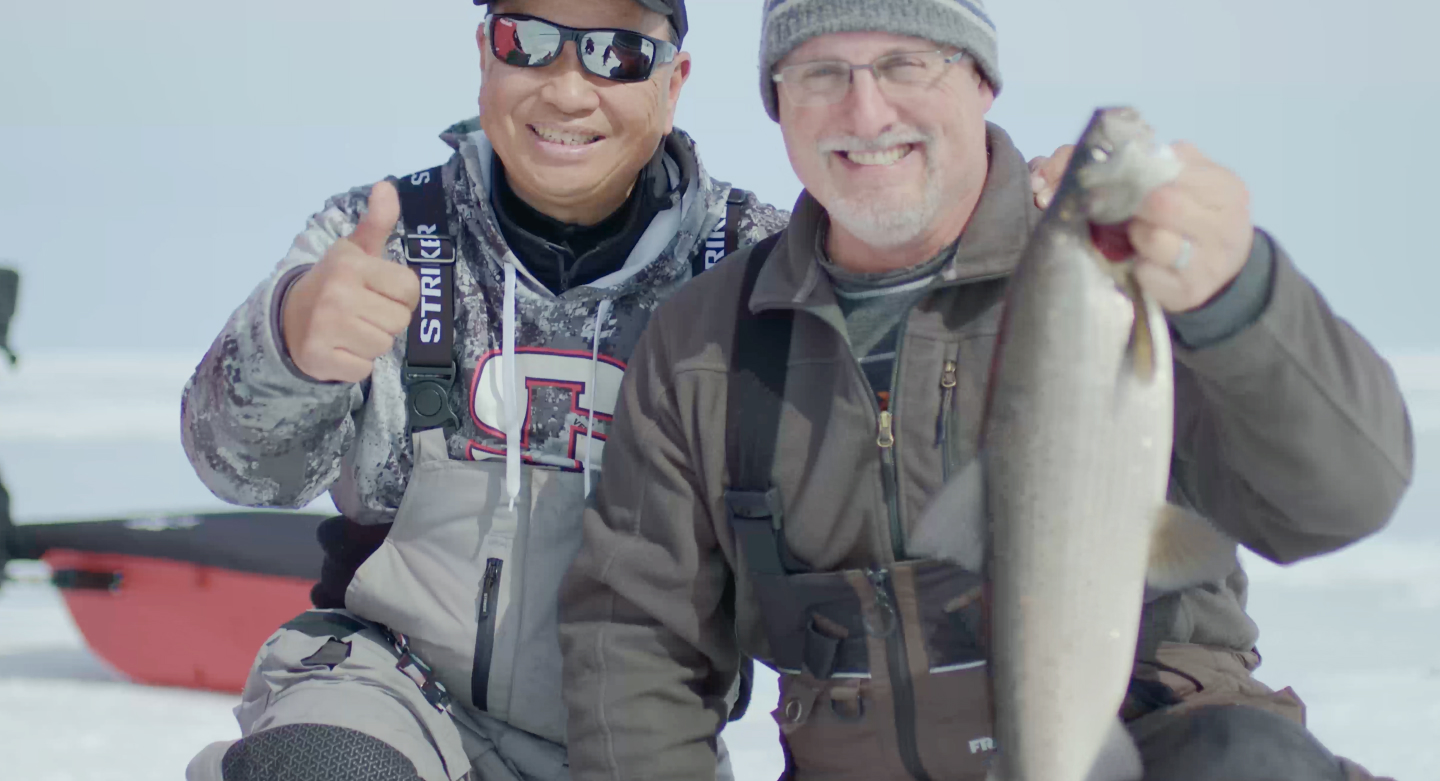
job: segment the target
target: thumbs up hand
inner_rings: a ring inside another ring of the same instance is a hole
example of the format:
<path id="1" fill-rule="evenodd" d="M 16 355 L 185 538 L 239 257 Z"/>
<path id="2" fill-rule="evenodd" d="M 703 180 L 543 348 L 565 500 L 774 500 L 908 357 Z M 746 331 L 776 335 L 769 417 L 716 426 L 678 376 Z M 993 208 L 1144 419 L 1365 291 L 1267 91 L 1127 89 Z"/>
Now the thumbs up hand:
<path id="1" fill-rule="evenodd" d="M 281 315 L 283 337 L 292 361 L 304 374 L 321 381 L 360 382 L 371 375 L 375 359 L 391 351 L 396 337 L 407 329 L 421 293 L 419 279 L 412 269 L 383 258 L 385 245 L 400 218 L 399 196 L 391 183 L 382 180 L 371 189 L 368 210 L 352 234 L 335 242 L 320 261 L 293 283 L 286 294 Z"/>

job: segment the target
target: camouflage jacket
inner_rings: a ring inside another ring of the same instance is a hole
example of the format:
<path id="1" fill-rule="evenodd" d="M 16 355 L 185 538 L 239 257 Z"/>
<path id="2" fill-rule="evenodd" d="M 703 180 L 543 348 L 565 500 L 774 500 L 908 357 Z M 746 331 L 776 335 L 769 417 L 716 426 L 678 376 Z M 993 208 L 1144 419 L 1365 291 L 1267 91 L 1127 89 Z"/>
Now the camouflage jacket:
<path id="1" fill-rule="evenodd" d="M 405 490 L 413 459 L 400 374 L 407 341 L 402 333 L 389 354 L 377 359 L 372 377 L 359 384 L 317 382 L 301 373 L 288 358 L 279 330 L 279 304 L 290 281 L 319 260 L 334 241 L 351 233 L 367 206 L 368 186 L 333 197 L 311 219 L 275 270 L 234 313 L 184 388 L 181 441 L 200 479 L 221 499 L 244 506 L 302 507 L 328 489 L 338 510 L 365 525 L 392 521 Z M 675 206 L 657 215 L 622 269 L 596 282 L 555 295 L 524 271 L 522 258 L 514 316 L 519 373 L 527 378 L 528 404 L 522 435 L 524 468 L 583 470 L 591 408 L 595 427 L 587 459 L 598 467 L 621 374 L 655 307 L 691 277 L 691 259 L 723 232 L 729 185 L 707 176 L 689 136 L 677 130 L 664 141 Z M 447 439 L 452 459 L 504 458 L 505 446 L 498 381 L 504 286 L 503 260 L 509 251 L 489 202 L 493 149 L 473 118 L 449 128 L 441 137 L 456 150 L 443 169 L 453 234 L 459 243 L 455 275 L 455 359 L 460 372 L 450 399 L 461 425 Z M 751 193 L 741 208 L 739 246 L 746 247 L 785 226 L 789 213 L 758 202 Z M 403 263 L 399 224 L 387 247 L 387 257 Z M 593 380 L 598 385 L 583 405 L 575 384 Z"/>

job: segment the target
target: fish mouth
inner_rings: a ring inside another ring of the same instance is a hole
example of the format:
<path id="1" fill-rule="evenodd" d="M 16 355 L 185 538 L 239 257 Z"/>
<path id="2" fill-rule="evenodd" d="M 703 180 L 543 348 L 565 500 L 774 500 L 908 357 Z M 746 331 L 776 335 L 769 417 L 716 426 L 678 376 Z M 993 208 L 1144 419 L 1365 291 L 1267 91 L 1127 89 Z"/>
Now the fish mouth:
<path id="1" fill-rule="evenodd" d="M 914 143 L 904 143 L 878 150 L 835 150 L 835 154 L 841 157 L 848 162 L 861 167 L 889 167 L 901 162 L 920 146 Z"/>
<path id="2" fill-rule="evenodd" d="M 1114 224 L 1089 223 L 1090 239 L 1096 250 L 1107 260 L 1113 263 L 1121 263 L 1135 256 L 1136 251 L 1129 237 L 1130 220 Z"/>

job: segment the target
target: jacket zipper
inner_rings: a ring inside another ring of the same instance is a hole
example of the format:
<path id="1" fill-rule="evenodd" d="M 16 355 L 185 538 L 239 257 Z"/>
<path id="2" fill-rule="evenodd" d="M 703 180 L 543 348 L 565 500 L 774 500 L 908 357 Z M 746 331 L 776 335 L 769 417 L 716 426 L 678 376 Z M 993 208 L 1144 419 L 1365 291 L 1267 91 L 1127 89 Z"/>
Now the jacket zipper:
<path id="1" fill-rule="evenodd" d="M 878 629 L 885 630 L 888 670 L 894 692 L 894 702 L 899 752 L 908 773 L 919 781 L 929 781 L 929 777 L 920 759 L 916 730 L 916 714 L 913 680 L 909 670 L 907 650 L 902 623 L 888 570 L 880 569 L 866 572 L 875 592 L 876 604 L 883 621 L 889 614 L 887 625 Z"/>
<path id="2" fill-rule="evenodd" d="M 474 660 L 472 668 L 472 702 L 478 710 L 488 710 L 488 681 L 493 654 L 496 613 L 496 602 L 504 561 L 498 558 L 489 558 L 482 579 Z"/>
<path id="3" fill-rule="evenodd" d="M 864 372 L 858 359 L 853 356 L 851 361 L 862 387 L 866 389 L 873 409 L 877 415 L 877 432 L 876 443 L 880 452 L 883 493 L 889 517 L 889 527 L 892 544 L 892 552 L 895 560 L 900 561 L 906 558 L 904 551 L 904 534 L 901 525 L 898 502 L 898 480 L 894 450 L 895 443 L 894 412 L 898 406 L 898 396 L 897 389 L 900 360 L 903 349 L 904 322 L 897 337 L 896 355 L 892 369 L 892 375 L 889 410 L 881 410 L 875 392 Z"/>
<path id="4" fill-rule="evenodd" d="M 880 418 L 880 436 L 877 440 L 881 451 L 882 479 L 889 516 L 893 558 L 897 562 L 906 560 L 905 545 L 905 536 L 901 520 L 898 498 L 898 473 L 895 451 L 896 442 L 894 420 L 900 408 L 900 368 L 904 350 L 904 341 L 908 327 L 909 311 L 899 325 L 896 337 L 895 357 L 893 361 L 889 397 L 889 408 Z M 875 399 L 873 387 L 870 396 Z M 878 411 L 878 399 L 875 403 Z M 863 369 L 861 375 L 864 380 Z"/>
<path id="5" fill-rule="evenodd" d="M 898 506 L 898 490 L 894 451 L 895 439 L 894 435 L 893 416 L 890 411 L 882 411 L 879 415 L 879 423 L 876 443 L 880 450 L 884 495 L 889 515 L 893 551 L 895 559 L 899 561 L 905 558 L 903 547 L 903 530 L 900 525 Z"/>
<path id="6" fill-rule="evenodd" d="M 941 450 L 943 481 L 948 482 L 952 473 L 952 462 L 948 442 L 948 431 L 954 392 L 958 382 L 958 366 L 956 360 L 946 359 L 944 363 L 941 380 L 941 404 L 937 415 L 936 430 L 936 446 Z"/>

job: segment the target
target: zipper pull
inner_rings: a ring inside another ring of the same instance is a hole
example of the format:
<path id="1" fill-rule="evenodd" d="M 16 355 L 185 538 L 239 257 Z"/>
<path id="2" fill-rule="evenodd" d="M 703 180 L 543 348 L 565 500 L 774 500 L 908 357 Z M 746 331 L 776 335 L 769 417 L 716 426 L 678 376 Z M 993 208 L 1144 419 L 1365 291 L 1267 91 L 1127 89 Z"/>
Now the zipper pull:
<path id="1" fill-rule="evenodd" d="M 945 440 L 945 419 L 952 402 L 954 390 L 958 384 L 957 367 L 956 361 L 948 359 L 944 362 L 940 384 L 942 391 L 941 405 L 937 416 L 936 431 L 936 447 L 944 445 Z"/>
<path id="2" fill-rule="evenodd" d="M 865 571 L 867 578 L 875 589 L 877 593 L 877 601 L 888 603 L 888 593 L 885 589 L 885 584 L 888 578 L 888 573 L 883 569 L 874 569 Z"/>
<path id="3" fill-rule="evenodd" d="M 488 616 L 490 608 L 490 601 L 497 586 L 503 561 L 500 559 L 492 558 L 487 561 L 487 566 L 483 577 L 479 616 L 483 620 Z"/>
<path id="4" fill-rule="evenodd" d="M 895 630 L 897 623 L 897 615 L 886 587 L 888 572 L 882 568 L 874 570 L 867 570 L 866 575 L 874 590 L 878 615 L 880 622 L 878 627 L 871 622 L 868 616 L 861 617 L 868 634 L 875 637 L 887 637 Z"/>
<path id="5" fill-rule="evenodd" d="M 892 414 L 888 411 L 881 411 L 879 418 L 879 430 L 877 440 L 877 445 L 883 449 L 887 449 L 892 448 L 895 442 L 892 425 Z"/>

